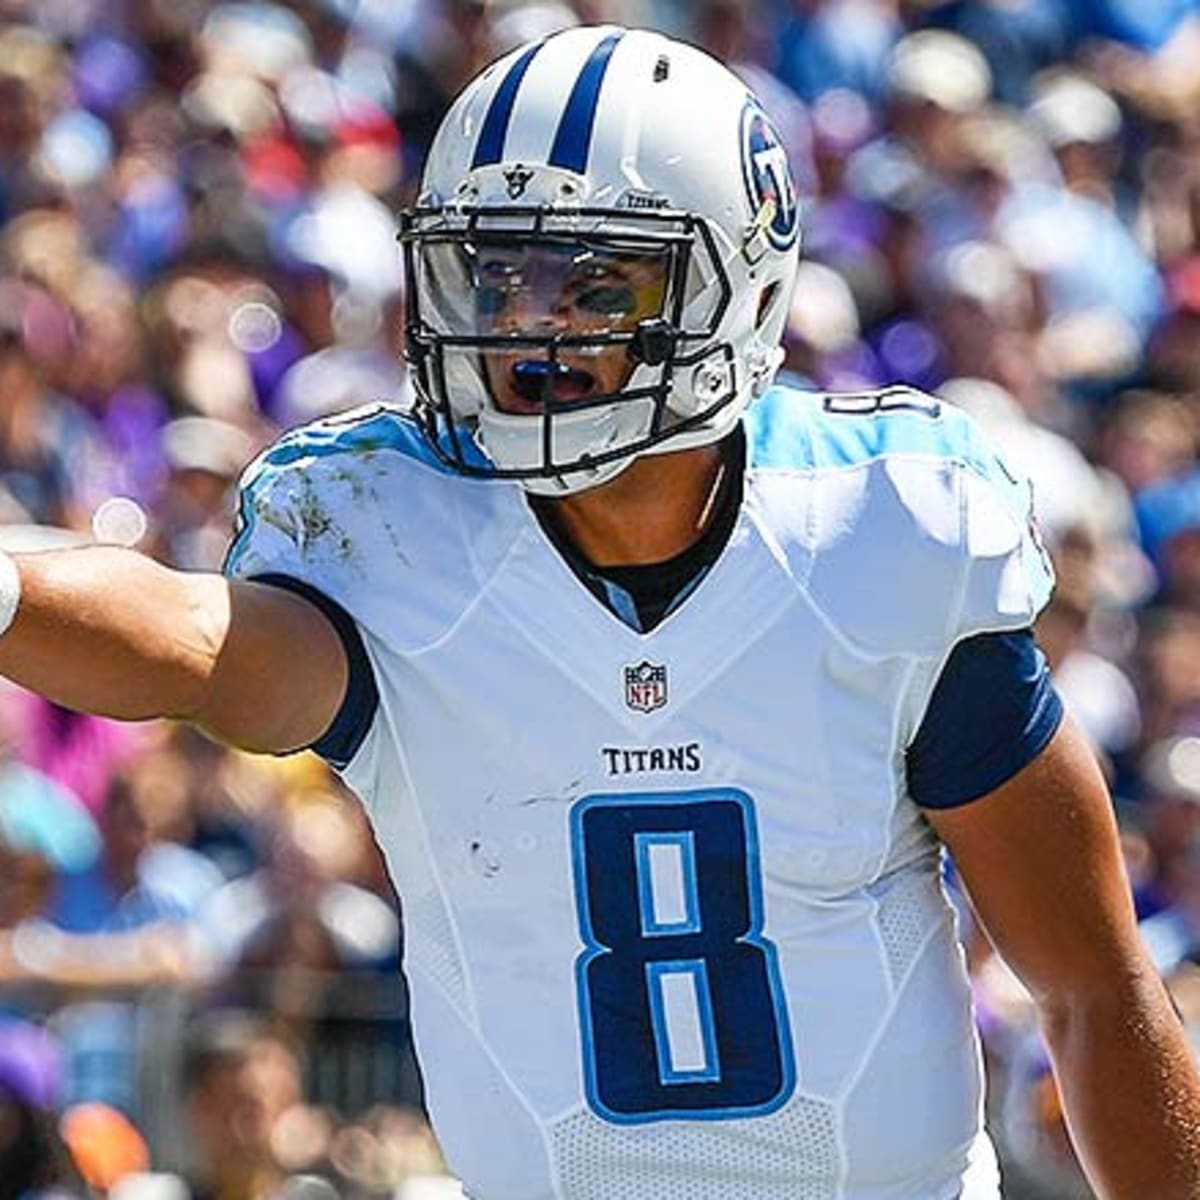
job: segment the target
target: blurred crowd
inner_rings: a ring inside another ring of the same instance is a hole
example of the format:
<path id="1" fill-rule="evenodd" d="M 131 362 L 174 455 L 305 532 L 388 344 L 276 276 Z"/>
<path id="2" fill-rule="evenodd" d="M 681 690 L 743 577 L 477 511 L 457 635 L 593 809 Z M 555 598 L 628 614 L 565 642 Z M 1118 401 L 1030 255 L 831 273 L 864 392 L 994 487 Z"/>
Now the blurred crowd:
<path id="1" fill-rule="evenodd" d="M 135 546 L 185 568 L 218 568 L 230 531 L 237 472 L 279 430 L 357 403 L 406 397 L 394 211 L 412 196 L 425 150 L 451 95 L 484 64 L 516 44 L 577 22 L 615 21 L 660 29 L 703 45 L 744 77 L 780 123 L 805 197 L 805 255 L 787 329 L 787 375 L 806 386 L 846 391 L 906 380 L 971 410 L 1034 481 L 1040 523 L 1060 584 L 1038 630 L 1060 692 L 1095 744 L 1112 783 L 1143 933 L 1200 1045 L 1200 78 L 1199 0 L 0 0 L 0 544 L 12 549 L 96 541 Z M 0 694 L 0 1200 L 390 1200 L 454 1194 L 424 1123 L 395 977 L 402 923 L 366 823 L 331 775 L 307 756 L 271 763 L 224 751 L 185 728 L 119 726 L 8 688 Z M 963 914 L 992 1073 L 991 1118 L 1015 1200 L 1086 1198 L 1027 999 Z"/>

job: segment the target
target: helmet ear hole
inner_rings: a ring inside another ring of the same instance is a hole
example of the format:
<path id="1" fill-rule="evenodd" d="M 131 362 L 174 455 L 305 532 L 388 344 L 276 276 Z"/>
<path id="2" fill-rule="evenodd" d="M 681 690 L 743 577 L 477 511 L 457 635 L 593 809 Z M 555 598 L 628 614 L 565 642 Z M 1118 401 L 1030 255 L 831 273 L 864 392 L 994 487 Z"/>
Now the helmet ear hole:
<path id="1" fill-rule="evenodd" d="M 780 294 L 780 284 L 777 280 L 770 283 L 760 291 L 755 323 L 756 330 L 762 330 Z"/>

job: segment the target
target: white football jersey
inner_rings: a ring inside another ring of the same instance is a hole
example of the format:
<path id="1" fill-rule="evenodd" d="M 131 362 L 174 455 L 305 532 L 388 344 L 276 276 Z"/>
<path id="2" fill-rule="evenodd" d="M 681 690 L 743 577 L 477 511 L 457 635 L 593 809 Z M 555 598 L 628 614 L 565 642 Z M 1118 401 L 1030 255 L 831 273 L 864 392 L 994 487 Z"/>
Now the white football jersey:
<path id="1" fill-rule="evenodd" d="M 951 647 L 978 631 L 1026 628 L 1049 595 L 1050 571 L 1030 525 L 1030 497 L 963 413 L 909 390 L 824 398 L 776 387 L 748 413 L 745 497 L 728 545 L 696 590 L 651 633 L 637 633 L 594 598 L 551 545 L 517 484 L 466 480 L 442 469 L 401 412 L 379 407 L 291 432 L 247 471 L 232 574 L 286 573 L 326 593 L 355 618 L 381 693 L 372 728 L 344 774 L 369 809 L 403 902 L 413 1027 L 435 1130 L 468 1195 L 484 1200 L 968 1200 L 998 1196 L 994 1160 L 981 1129 L 981 1069 L 964 965 L 941 880 L 939 845 L 906 790 L 904 757 Z"/>

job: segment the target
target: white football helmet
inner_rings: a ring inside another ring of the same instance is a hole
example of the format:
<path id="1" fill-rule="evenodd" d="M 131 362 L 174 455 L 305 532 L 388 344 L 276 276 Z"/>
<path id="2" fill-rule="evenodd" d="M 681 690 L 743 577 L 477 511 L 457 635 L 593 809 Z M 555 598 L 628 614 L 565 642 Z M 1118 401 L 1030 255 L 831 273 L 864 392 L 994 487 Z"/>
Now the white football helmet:
<path id="1" fill-rule="evenodd" d="M 733 428 L 747 403 L 769 385 L 783 355 L 779 348 L 798 259 L 799 219 L 797 196 L 784 148 L 768 116 L 742 82 L 707 54 L 660 35 L 608 26 L 574 28 L 519 48 L 484 70 L 457 98 L 433 140 L 417 205 L 400 216 L 408 291 L 407 346 L 416 397 L 414 414 L 437 455 L 465 474 L 518 478 L 529 491 L 560 496 L 612 479 L 637 456 L 715 442 Z"/>

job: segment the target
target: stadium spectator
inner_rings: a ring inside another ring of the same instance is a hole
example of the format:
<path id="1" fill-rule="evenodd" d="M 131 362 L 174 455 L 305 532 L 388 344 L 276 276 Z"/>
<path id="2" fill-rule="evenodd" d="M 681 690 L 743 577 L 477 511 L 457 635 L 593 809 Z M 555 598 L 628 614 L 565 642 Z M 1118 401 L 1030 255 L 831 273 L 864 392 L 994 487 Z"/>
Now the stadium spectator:
<path id="1" fill-rule="evenodd" d="M 60 1052 L 53 1036 L 35 1024 L 5 1018 L 0 1021 L 0 1200 L 90 1200 L 57 1129 L 62 1082 Z"/>
<path id="2" fill-rule="evenodd" d="M 280 1194 L 290 1175 L 323 1173 L 332 1131 L 319 1114 L 303 1111 L 302 1065 L 294 1044 L 262 1022 L 240 1013 L 219 1010 L 191 1027 L 184 1050 L 182 1087 L 194 1161 L 187 1173 L 190 1200 L 267 1200 Z M 302 1120 L 306 1137 L 289 1136 L 284 1126 L 290 1121 L 293 1126 Z M 281 1159 L 281 1150 L 291 1151 L 291 1161 Z"/>
<path id="3" fill-rule="evenodd" d="M 59 1132 L 78 1172 L 88 1187 L 91 1196 L 104 1200 L 125 1180 L 145 1171 L 149 1164 L 149 1151 L 145 1140 L 139 1131 L 123 1113 L 107 1105 L 95 1101 L 67 1106 L 59 1121 Z"/>
<path id="4" fill-rule="evenodd" d="M 48 920 L 58 900 L 60 882 L 64 875 L 89 869 L 99 857 L 101 840 L 93 820 L 70 793 L 36 770 L 8 760 L 0 766 L 0 981 L 5 987 L 0 1002 L 5 1009 L 14 1002 L 13 985 L 38 978 L 39 948 L 54 937 Z"/>
<path id="5" fill-rule="evenodd" d="M 208 898 L 200 918 L 226 980 L 221 991 L 235 1002 L 279 1013 L 296 1033 L 328 1014 L 327 994 L 342 975 L 371 974 L 396 967 L 399 950 L 399 924 L 393 907 L 359 883 L 370 837 L 361 818 L 356 819 L 346 800 L 318 792 L 296 800 L 279 815 L 263 867 L 251 874 L 231 881 Z"/>

